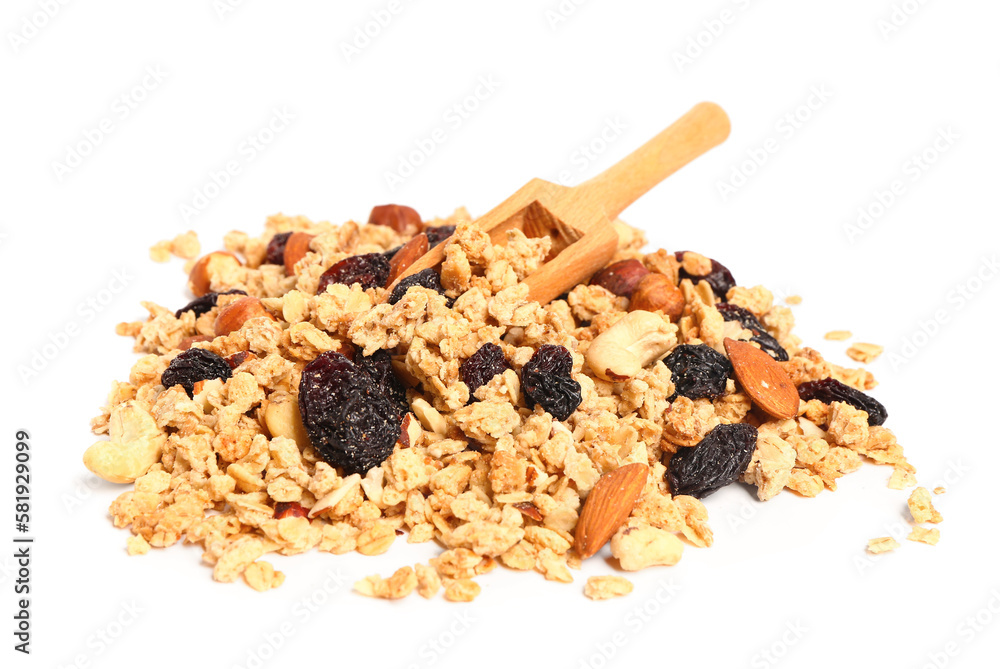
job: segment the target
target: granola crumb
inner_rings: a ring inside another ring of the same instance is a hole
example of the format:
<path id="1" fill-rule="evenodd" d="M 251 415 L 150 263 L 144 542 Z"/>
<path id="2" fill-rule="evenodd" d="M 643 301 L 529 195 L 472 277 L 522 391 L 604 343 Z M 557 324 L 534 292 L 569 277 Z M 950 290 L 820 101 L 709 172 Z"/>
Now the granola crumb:
<path id="1" fill-rule="evenodd" d="M 164 263 L 169 261 L 171 256 L 170 248 L 172 243 L 168 240 L 157 242 L 157 243 L 150 247 L 149 252 L 149 256 L 152 261 L 159 263 Z"/>
<path id="2" fill-rule="evenodd" d="M 803 299 L 800 295 L 794 295 L 788 296 L 785 300 L 786 304 L 793 305 L 798 305 L 802 303 Z"/>
<path id="3" fill-rule="evenodd" d="M 879 554 L 889 552 L 897 549 L 900 545 L 896 540 L 891 537 L 879 537 L 881 538 L 872 539 L 868 541 L 867 551 L 872 554 Z"/>
<path id="4" fill-rule="evenodd" d="M 141 555 L 148 553 L 150 549 L 150 545 L 142 535 L 132 535 L 127 540 L 127 551 L 130 556 Z"/>
<path id="5" fill-rule="evenodd" d="M 401 599 L 410 595 L 418 587 L 418 578 L 413 569 L 409 566 L 398 569 L 388 580 L 378 575 L 371 575 L 355 583 L 355 590 L 360 594 L 370 597 L 385 599 Z"/>
<path id="6" fill-rule="evenodd" d="M 946 488 L 942 486 L 938 486 L 933 489 L 933 493 L 936 495 L 946 494 Z"/>
<path id="7" fill-rule="evenodd" d="M 940 523 L 943 519 L 942 515 L 934 508 L 929 491 L 923 487 L 917 487 L 908 499 L 908 507 L 914 521 L 918 523 Z"/>
<path id="8" fill-rule="evenodd" d="M 917 485 L 917 481 L 915 476 L 912 472 L 900 467 L 895 467 L 889 479 L 888 488 L 896 490 L 903 490 Z"/>
<path id="9" fill-rule="evenodd" d="M 481 588 L 478 584 L 470 579 L 460 579 L 450 582 L 445 589 L 444 596 L 447 601 L 456 602 L 471 602 L 480 594 Z"/>
<path id="10" fill-rule="evenodd" d="M 845 330 L 836 330 L 827 332 L 824 336 L 824 339 L 828 340 L 837 341 L 843 341 L 848 339 L 853 336 L 852 332 Z"/>
<path id="11" fill-rule="evenodd" d="M 633 591 L 633 584 L 625 578 L 619 576 L 610 575 L 606 576 L 593 576 L 588 578 L 584 588 L 584 595 L 593 600 L 604 600 L 627 595 Z"/>
<path id="12" fill-rule="evenodd" d="M 936 528 L 930 528 L 930 529 L 917 526 L 913 528 L 907 539 L 911 541 L 919 542 L 931 545 L 936 545 L 940 539 L 940 530 Z"/>
<path id="13" fill-rule="evenodd" d="M 271 589 L 279 587 L 284 582 L 285 578 L 284 573 L 275 570 L 273 566 L 269 562 L 258 560 L 248 566 L 243 573 L 243 577 L 246 584 L 253 589 L 259 592 L 264 592 Z"/>
<path id="14" fill-rule="evenodd" d="M 874 344 L 858 342 L 847 349 L 846 353 L 849 357 L 858 362 L 869 363 L 873 361 L 881 355 L 884 351 L 884 347 Z"/>

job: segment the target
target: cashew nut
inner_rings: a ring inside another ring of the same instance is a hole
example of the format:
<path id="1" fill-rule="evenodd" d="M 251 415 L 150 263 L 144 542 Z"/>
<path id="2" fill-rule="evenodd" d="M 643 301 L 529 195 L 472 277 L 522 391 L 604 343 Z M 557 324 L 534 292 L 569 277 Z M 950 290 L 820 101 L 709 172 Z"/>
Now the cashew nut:
<path id="1" fill-rule="evenodd" d="M 676 327 L 666 321 L 662 316 L 647 311 L 637 310 L 628 314 L 592 341 L 585 355 L 588 365 L 597 376 L 607 381 L 617 382 L 636 376 L 642 368 L 660 358 L 676 345 Z"/>
<path id="2" fill-rule="evenodd" d="M 132 399 L 117 406 L 112 410 L 109 421 L 110 441 L 98 441 L 85 451 L 83 461 L 86 467 L 105 480 L 115 483 L 129 483 L 143 475 L 159 460 L 166 437 L 159 429 L 153 417 Z"/>

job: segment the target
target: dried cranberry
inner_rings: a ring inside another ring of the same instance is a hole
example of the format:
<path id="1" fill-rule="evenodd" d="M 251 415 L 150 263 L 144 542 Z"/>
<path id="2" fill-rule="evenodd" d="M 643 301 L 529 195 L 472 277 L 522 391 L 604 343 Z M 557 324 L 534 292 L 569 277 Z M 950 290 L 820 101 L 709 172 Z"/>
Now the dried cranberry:
<path id="1" fill-rule="evenodd" d="M 687 272 L 681 267 L 679 270 L 679 279 L 689 279 L 696 284 L 701 280 L 707 281 L 712 288 L 714 293 L 722 300 L 725 300 L 727 294 L 730 289 L 737 285 L 731 273 L 724 265 L 711 258 L 711 271 L 705 275 L 692 275 Z M 683 256 L 686 251 L 678 251 L 675 255 L 679 261 L 683 260 Z"/>
<path id="2" fill-rule="evenodd" d="M 521 369 L 521 385 L 525 395 L 526 401 L 532 409 L 537 403 L 557 420 L 566 420 L 578 407 L 582 401 L 581 386 L 572 376 L 572 355 L 564 346 L 547 344 L 540 347 Z"/>
<path id="3" fill-rule="evenodd" d="M 488 383 L 492 378 L 508 369 L 509 365 L 500 346 L 493 343 L 487 343 L 482 346 L 469 358 L 460 365 L 460 375 L 463 382 L 469 387 L 470 401 L 475 401 L 474 392 L 480 387 Z"/>
<path id="4" fill-rule="evenodd" d="M 356 473 L 365 474 L 370 469 L 383 463 L 392 452 L 401 432 L 402 419 L 395 404 L 381 393 L 371 379 L 362 369 L 340 353 L 329 351 L 322 354 L 308 364 L 303 371 L 299 386 L 299 404 L 302 420 L 312 445 L 326 462 L 351 474 Z"/>
<path id="5" fill-rule="evenodd" d="M 340 284 L 350 286 L 358 282 L 364 290 L 385 286 L 390 272 L 389 262 L 381 252 L 354 256 L 343 259 L 325 271 L 320 277 L 316 294 L 323 294 L 329 284 Z"/>
<path id="6" fill-rule="evenodd" d="M 727 380 L 733 373 L 732 365 L 726 356 L 705 344 L 692 345 L 686 344 L 676 347 L 663 361 L 671 371 L 676 392 L 668 399 L 672 402 L 679 396 L 695 399 L 706 398 L 714 400 L 725 393 Z"/>
<path id="7" fill-rule="evenodd" d="M 393 370 L 391 356 L 387 350 L 381 349 L 366 357 L 363 353 L 363 349 L 359 347 L 355 349 L 353 361 L 373 382 L 378 390 L 398 407 L 401 416 L 407 414 L 409 407 L 407 401 L 405 388 Z"/>
<path id="8" fill-rule="evenodd" d="M 226 380 L 231 377 L 232 369 L 225 359 L 210 351 L 199 348 L 190 348 L 175 357 L 161 376 L 161 384 L 166 388 L 170 388 L 176 385 L 181 385 L 189 397 L 193 397 L 195 384 L 199 381 L 218 378 Z"/>
<path id="9" fill-rule="evenodd" d="M 233 289 L 220 293 L 210 292 L 193 300 L 186 305 L 175 312 L 175 317 L 179 319 L 184 311 L 193 311 L 196 317 L 208 312 L 217 305 L 217 300 L 220 295 L 238 294 L 246 295 L 245 291 L 238 289 Z"/>
<path id="10" fill-rule="evenodd" d="M 389 304 L 396 304 L 403 298 L 410 287 L 419 286 L 433 290 L 443 295 L 445 291 L 441 283 L 438 273 L 434 269 L 430 268 L 415 273 L 399 281 L 393 290 L 388 301 Z"/>
<path id="11" fill-rule="evenodd" d="M 670 458 L 666 476 L 672 495 L 687 495 L 702 498 L 735 481 L 745 472 L 752 458 L 757 442 L 757 427 L 744 423 L 732 424 L 721 424 L 712 429 L 695 447 L 682 448 Z"/>
<path id="12" fill-rule="evenodd" d="M 828 378 L 821 380 L 804 383 L 797 388 L 801 401 L 818 400 L 827 404 L 834 402 L 844 402 L 859 410 L 867 411 L 869 425 L 875 426 L 884 424 L 887 418 L 887 410 L 882 404 L 870 396 L 833 378 Z"/>
<path id="13" fill-rule="evenodd" d="M 284 265 L 284 254 L 286 245 L 289 238 L 293 233 L 292 232 L 276 233 L 271 239 L 266 248 L 265 264 Z"/>
<path id="14" fill-rule="evenodd" d="M 787 361 L 789 357 L 787 352 L 779 343 L 764 327 L 756 317 L 748 310 L 730 303 L 720 303 L 715 306 L 726 321 L 735 321 L 740 323 L 743 328 L 750 330 L 753 334 L 751 341 L 756 342 L 760 348 L 770 354 L 777 361 Z"/>
<path id="15" fill-rule="evenodd" d="M 444 225 L 446 226 L 431 227 L 425 228 L 423 232 L 427 235 L 428 239 L 429 247 L 432 248 L 444 241 L 454 234 L 457 226 L 451 225 Z"/>

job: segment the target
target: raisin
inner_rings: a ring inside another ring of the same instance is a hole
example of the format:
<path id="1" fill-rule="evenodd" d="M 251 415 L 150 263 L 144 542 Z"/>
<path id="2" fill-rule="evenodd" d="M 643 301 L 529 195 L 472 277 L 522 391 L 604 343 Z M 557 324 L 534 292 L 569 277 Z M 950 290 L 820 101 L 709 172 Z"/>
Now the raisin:
<path id="1" fill-rule="evenodd" d="M 266 248 L 265 264 L 284 265 L 284 254 L 286 245 L 289 238 L 293 232 L 285 232 L 274 235 L 269 242 Z"/>
<path id="2" fill-rule="evenodd" d="M 175 317 L 179 319 L 185 311 L 193 311 L 196 317 L 208 312 L 217 305 L 217 300 L 220 295 L 238 294 L 246 295 L 245 291 L 238 289 L 233 289 L 220 293 L 210 292 L 193 300 L 186 305 L 175 312 Z"/>
<path id="3" fill-rule="evenodd" d="M 297 502 L 277 502 L 274 507 L 274 518 L 281 519 L 291 517 L 308 517 L 308 510 Z"/>
<path id="4" fill-rule="evenodd" d="M 429 247 L 432 248 L 444 241 L 455 233 L 456 226 L 452 225 L 444 225 L 446 226 L 431 227 L 425 228 L 423 232 L 427 235 L 428 239 Z"/>
<path id="5" fill-rule="evenodd" d="M 399 281 L 389 297 L 388 304 L 396 304 L 403 298 L 410 287 L 419 286 L 433 290 L 443 295 L 445 291 L 441 283 L 439 274 L 432 267 L 415 273 Z M 449 308 L 453 302 L 449 299 Z"/>
<path id="6" fill-rule="evenodd" d="M 712 429 L 695 447 L 682 448 L 670 459 L 666 475 L 673 496 L 688 495 L 698 498 L 702 498 L 735 481 L 745 472 L 752 458 L 757 442 L 757 427 L 744 423 L 732 424 L 721 424 Z"/>
<path id="7" fill-rule="evenodd" d="M 225 381 L 231 377 L 232 369 L 225 359 L 210 351 L 199 348 L 190 348 L 174 358 L 161 376 L 161 384 L 166 388 L 170 388 L 176 385 L 181 385 L 189 397 L 193 397 L 195 383 L 203 380 L 219 378 Z"/>
<path id="8" fill-rule="evenodd" d="M 383 463 L 392 452 L 401 432 L 402 420 L 394 403 L 380 392 L 374 383 L 362 369 L 340 353 L 328 350 L 306 365 L 299 384 L 299 404 L 302 420 L 312 445 L 326 462 L 335 467 L 341 467 L 348 474 L 358 473 L 365 474 L 370 469 Z"/>
<path id="9" fill-rule="evenodd" d="M 578 407 L 582 401 L 581 386 L 572 376 L 572 356 L 564 346 L 547 344 L 540 347 L 521 369 L 521 386 L 530 409 L 538 404 L 557 420 L 562 421 L 567 419 Z"/>
<path id="10" fill-rule="evenodd" d="M 864 393 L 831 378 L 804 383 L 797 388 L 802 401 L 818 400 L 827 404 L 834 402 L 844 402 L 856 408 L 867 412 L 869 425 L 876 426 L 883 425 L 887 418 L 887 410 L 881 403 Z"/>
<path id="11" fill-rule="evenodd" d="M 316 294 L 323 294 L 329 284 L 341 284 L 350 286 L 357 282 L 364 290 L 385 286 L 390 272 L 389 261 L 381 252 L 354 256 L 343 259 L 325 271 L 320 277 Z"/>
<path id="12" fill-rule="evenodd" d="M 409 411 L 405 388 L 393 370 L 391 356 L 387 350 L 381 349 L 375 352 L 370 356 L 364 356 L 362 348 L 356 348 L 353 357 L 354 362 L 372 381 L 378 390 L 399 408 L 400 417 L 404 415 Z"/>
<path id="13" fill-rule="evenodd" d="M 737 321 L 746 329 L 750 330 L 753 334 L 751 340 L 759 345 L 761 349 L 770 354 L 773 359 L 780 361 L 788 361 L 789 357 L 787 352 L 771 334 L 767 332 L 758 319 L 748 310 L 730 303 L 722 303 L 715 305 L 726 321 Z"/>
<path id="14" fill-rule="evenodd" d="M 701 280 L 707 281 L 712 288 L 714 293 L 722 300 L 725 300 L 727 294 L 730 289 L 737 285 L 730 271 L 724 265 L 711 258 L 711 270 L 709 274 L 696 276 L 688 273 L 681 267 L 679 270 L 679 279 L 689 279 L 696 284 Z M 683 260 L 683 255 L 687 251 L 678 251 L 675 255 L 678 261 Z"/>
<path id="15" fill-rule="evenodd" d="M 502 373 L 510 367 L 500 346 L 493 343 L 487 343 L 482 346 L 469 358 L 462 363 L 459 370 L 462 381 L 469 387 L 470 401 L 476 401 L 473 395 L 476 390 L 487 383 L 497 375 Z"/>
<path id="16" fill-rule="evenodd" d="M 706 398 L 715 400 L 725 393 L 727 379 L 733 374 L 733 367 L 727 357 L 705 344 L 692 345 L 685 344 L 676 347 L 663 361 L 671 371 L 675 392 L 668 400 L 672 402 L 679 396 L 695 399 Z"/>

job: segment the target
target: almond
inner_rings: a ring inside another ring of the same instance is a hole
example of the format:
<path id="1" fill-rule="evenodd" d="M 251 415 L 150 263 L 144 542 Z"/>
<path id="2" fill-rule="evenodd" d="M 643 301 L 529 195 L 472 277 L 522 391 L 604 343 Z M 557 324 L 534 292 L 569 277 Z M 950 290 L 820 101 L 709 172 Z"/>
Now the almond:
<path id="1" fill-rule="evenodd" d="M 196 297 L 200 297 L 211 291 L 211 284 L 213 277 L 241 266 L 241 262 L 234 254 L 224 251 L 217 251 L 208 254 L 199 259 L 192 267 L 189 277 L 189 287 Z"/>
<path id="2" fill-rule="evenodd" d="M 376 206 L 372 210 L 368 221 L 368 225 L 380 225 L 387 226 L 400 233 L 411 231 L 420 231 L 423 227 L 420 215 L 411 207 L 393 204 Z"/>
<path id="3" fill-rule="evenodd" d="M 591 491 L 585 502 L 576 527 L 575 538 L 575 550 L 583 560 L 597 553 L 627 520 L 633 509 L 643 489 L 648 475 L 648 467 L 642 463 L 633 463 L 603 475 Z"/>
<path id="4" fill-rule="evenodd" d="M 309 250 L 309 245 L 314 236 L 304 232 L 295 232 L 287 239 L 284 252 L 284 263 L 286 274 L 290 276 L 295 274 L 294 269 L 299 260 L 306 255 Z"/>
<path id="5" fill-rule="evenodd" d="M 386 285 L 391 286 L 396 279 L 400 276 L 415 262 L 429 250 L 429 244 L 427 234 L 421 233 L 414 237 L 397 251 L 390 260 L 390 272 Z"/>
<path id="6" fill-rule="evenodd" d="M 249 320 L 260 317 L 265 317 L 275 320 L 273 316 L 265 309 L 259 299 L 249 296 L 244 296 L 228 304 L 220 309 L 215 322 L 215 336 L 222 336 L 238 330 Z"/>
<path id="7" fill-rule="evenodd" d="M 192 347 L 195 343 L 212 341 L 214 337 L 210 335 L 194 335 L 183 338 L 178 345 L 178 350 L 187 350 Z"/>
<path id="8" fill-rule="evenodd" d="M 780 419 L 792 418 L 797 415 L 800 401 L 797 389 L 791 379 L 779 363 L 774 360 L 770 355 L 749 343 L 726 338 L 723 343 L 735 371 L 736 377 L 744 391 L 757 406 L 773 417 Z"/>
<path id="9" fill-rule="evenodd" d="M 590 281 L 590 285 L 599 285 L 616 295 L 623 297 L 630 297 L 641 280 L 651 272 L 639 261 L 635 259 L 629 259 L 612 263 L 595 274 Z"/>
<path id="10" fill-rule="evenodd" d="M 683 311 L 685 303 L 684 296 L 678 287 L 674 285 L 667 276 L 657 273 L 649 273 L 640 280 L 631 296 L 629 306 L 630 311 L 640 310 L 654 312 L 662 312 L 673 320 L 678 319 Z"/>

